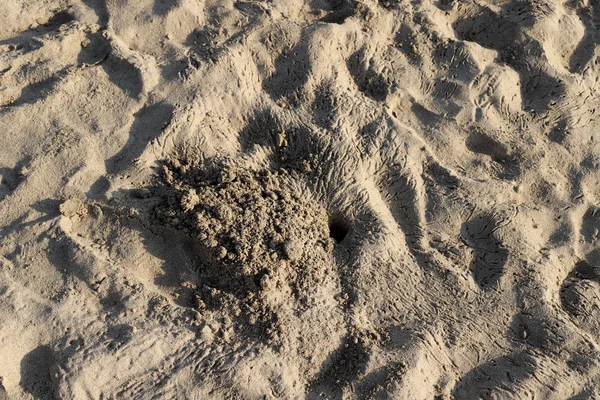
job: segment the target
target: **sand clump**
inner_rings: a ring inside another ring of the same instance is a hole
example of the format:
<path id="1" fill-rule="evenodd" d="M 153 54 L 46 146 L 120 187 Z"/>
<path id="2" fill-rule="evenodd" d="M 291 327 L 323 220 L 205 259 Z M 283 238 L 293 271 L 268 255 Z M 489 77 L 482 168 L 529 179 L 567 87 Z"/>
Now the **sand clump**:
<path id="1" fill-rule="evenodd" d="M 236 328 L 253 339 L 264 342 L 275 348 L 287 347 L 285 351 L 297 352 L 308 360 L 317 358 L 329 344 L 318 341 L 328 334 L 333 334 L 338 329 L 330 323 L 340 319 L 340 290 L 333 253 L 334 239 L 330 237 L 327 213 L 302 182 L 302 176 L 286 170 L 249 170 L 223 160 L 210 160 L 197 164 L 177 160 L 166 163 L 161 174 L 164 185 L 158 190 L 166 200 L 155 208 L 154 215 L 159 224 L 187 235 L 197 243 L 197 256 L 192 267 L 197 274 L 197 297 L 192 300 L 195 309 L 213 308 L 223 311 L 237 322 Z"/>

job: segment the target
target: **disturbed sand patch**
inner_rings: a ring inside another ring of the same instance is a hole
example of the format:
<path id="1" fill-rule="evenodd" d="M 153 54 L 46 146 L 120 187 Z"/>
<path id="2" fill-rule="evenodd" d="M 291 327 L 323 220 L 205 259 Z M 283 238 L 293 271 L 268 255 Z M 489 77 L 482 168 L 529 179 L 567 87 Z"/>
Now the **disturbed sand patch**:
<path id="1" fill-rule="evenodd" d="M 162 175 L 165 185 L 160 192 L 165 201 L 156 207 L 154 214 L 159 223 L 183 233 L 197 242 L 198 246 L 193 268 L 201 285 L 192 305 L 199 310 L 208 308 L 221 310 L 238 322 L 237 328 L 244 334 L 275 347 L 285 347 L 284 352 L 297 353 L 311 364 L 309 369 L 317 368 L 331 349 L 331 342 L 327 339 L 338 335 L 340 319 L 340 287 L 333 255 L 334 239 L 330 237 L 327 214 L 302 181 L 302 176 L 285 170 L 246 170 L 225 161 L 211 160 L 197 165 L 177 161 L 169 162 L 163 167 Z"/>

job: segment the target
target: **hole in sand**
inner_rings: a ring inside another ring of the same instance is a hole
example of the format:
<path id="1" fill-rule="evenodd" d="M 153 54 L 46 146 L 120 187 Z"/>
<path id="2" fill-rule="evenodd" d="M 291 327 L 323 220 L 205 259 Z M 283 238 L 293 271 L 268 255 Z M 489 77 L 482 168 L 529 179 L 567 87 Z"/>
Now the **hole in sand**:
<path id="1" fill-rule="evenodd" d="M 334 239 L 337 243 L 341 243 L 345 238 L 349 232 L 349 228 L 347 224 L 343 221 L 338 219 L 335 219 L 330 222 L 329 227 L 329 236 Z"/>

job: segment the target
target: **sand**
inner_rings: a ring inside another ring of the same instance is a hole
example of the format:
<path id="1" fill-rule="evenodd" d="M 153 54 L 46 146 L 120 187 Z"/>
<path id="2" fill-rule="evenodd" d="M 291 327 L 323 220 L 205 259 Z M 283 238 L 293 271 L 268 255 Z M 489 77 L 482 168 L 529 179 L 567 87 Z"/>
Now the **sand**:
<path id="1" fill-rule="evenodd" d="M 599 47 L 600 5 L 590 0 L 0 0 L 0 399 L 600 399 L 600 226 Z"/>

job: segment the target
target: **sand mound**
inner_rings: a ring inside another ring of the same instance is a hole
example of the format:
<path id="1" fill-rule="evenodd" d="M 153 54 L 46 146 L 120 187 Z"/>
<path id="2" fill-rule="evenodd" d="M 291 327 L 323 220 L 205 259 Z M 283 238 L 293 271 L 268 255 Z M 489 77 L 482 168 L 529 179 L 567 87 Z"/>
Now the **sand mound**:
<path id="1" fill-rule="evenodd" d="M 327 214 L 302 184 L 302 176 L 281 171 L 262 170 L 253 172 L 219 162 L 192 164 L 168 163 L 163 172 L 165 182 L 168 186 L 164 194 L 166 202 L 156 207 L 155 214 L 160 224 L 187 235 L 197 243 L 196 259 L 192 268 L 197 274 L 197 297 L 190 299 L 194 308 L 202 310 L 208 307 L 225 313 L 229 317 L 238 321 L 236 328 L 258 341 L 263 341 L 287 354 L 298 354 L 312 365 L 305 368 L 315 371 L 333 347 L 329 338 L 339 335 L 337 326 L 341 321 L 339 284 L 333 258 L 333 238 L 329 237 Z"/>

